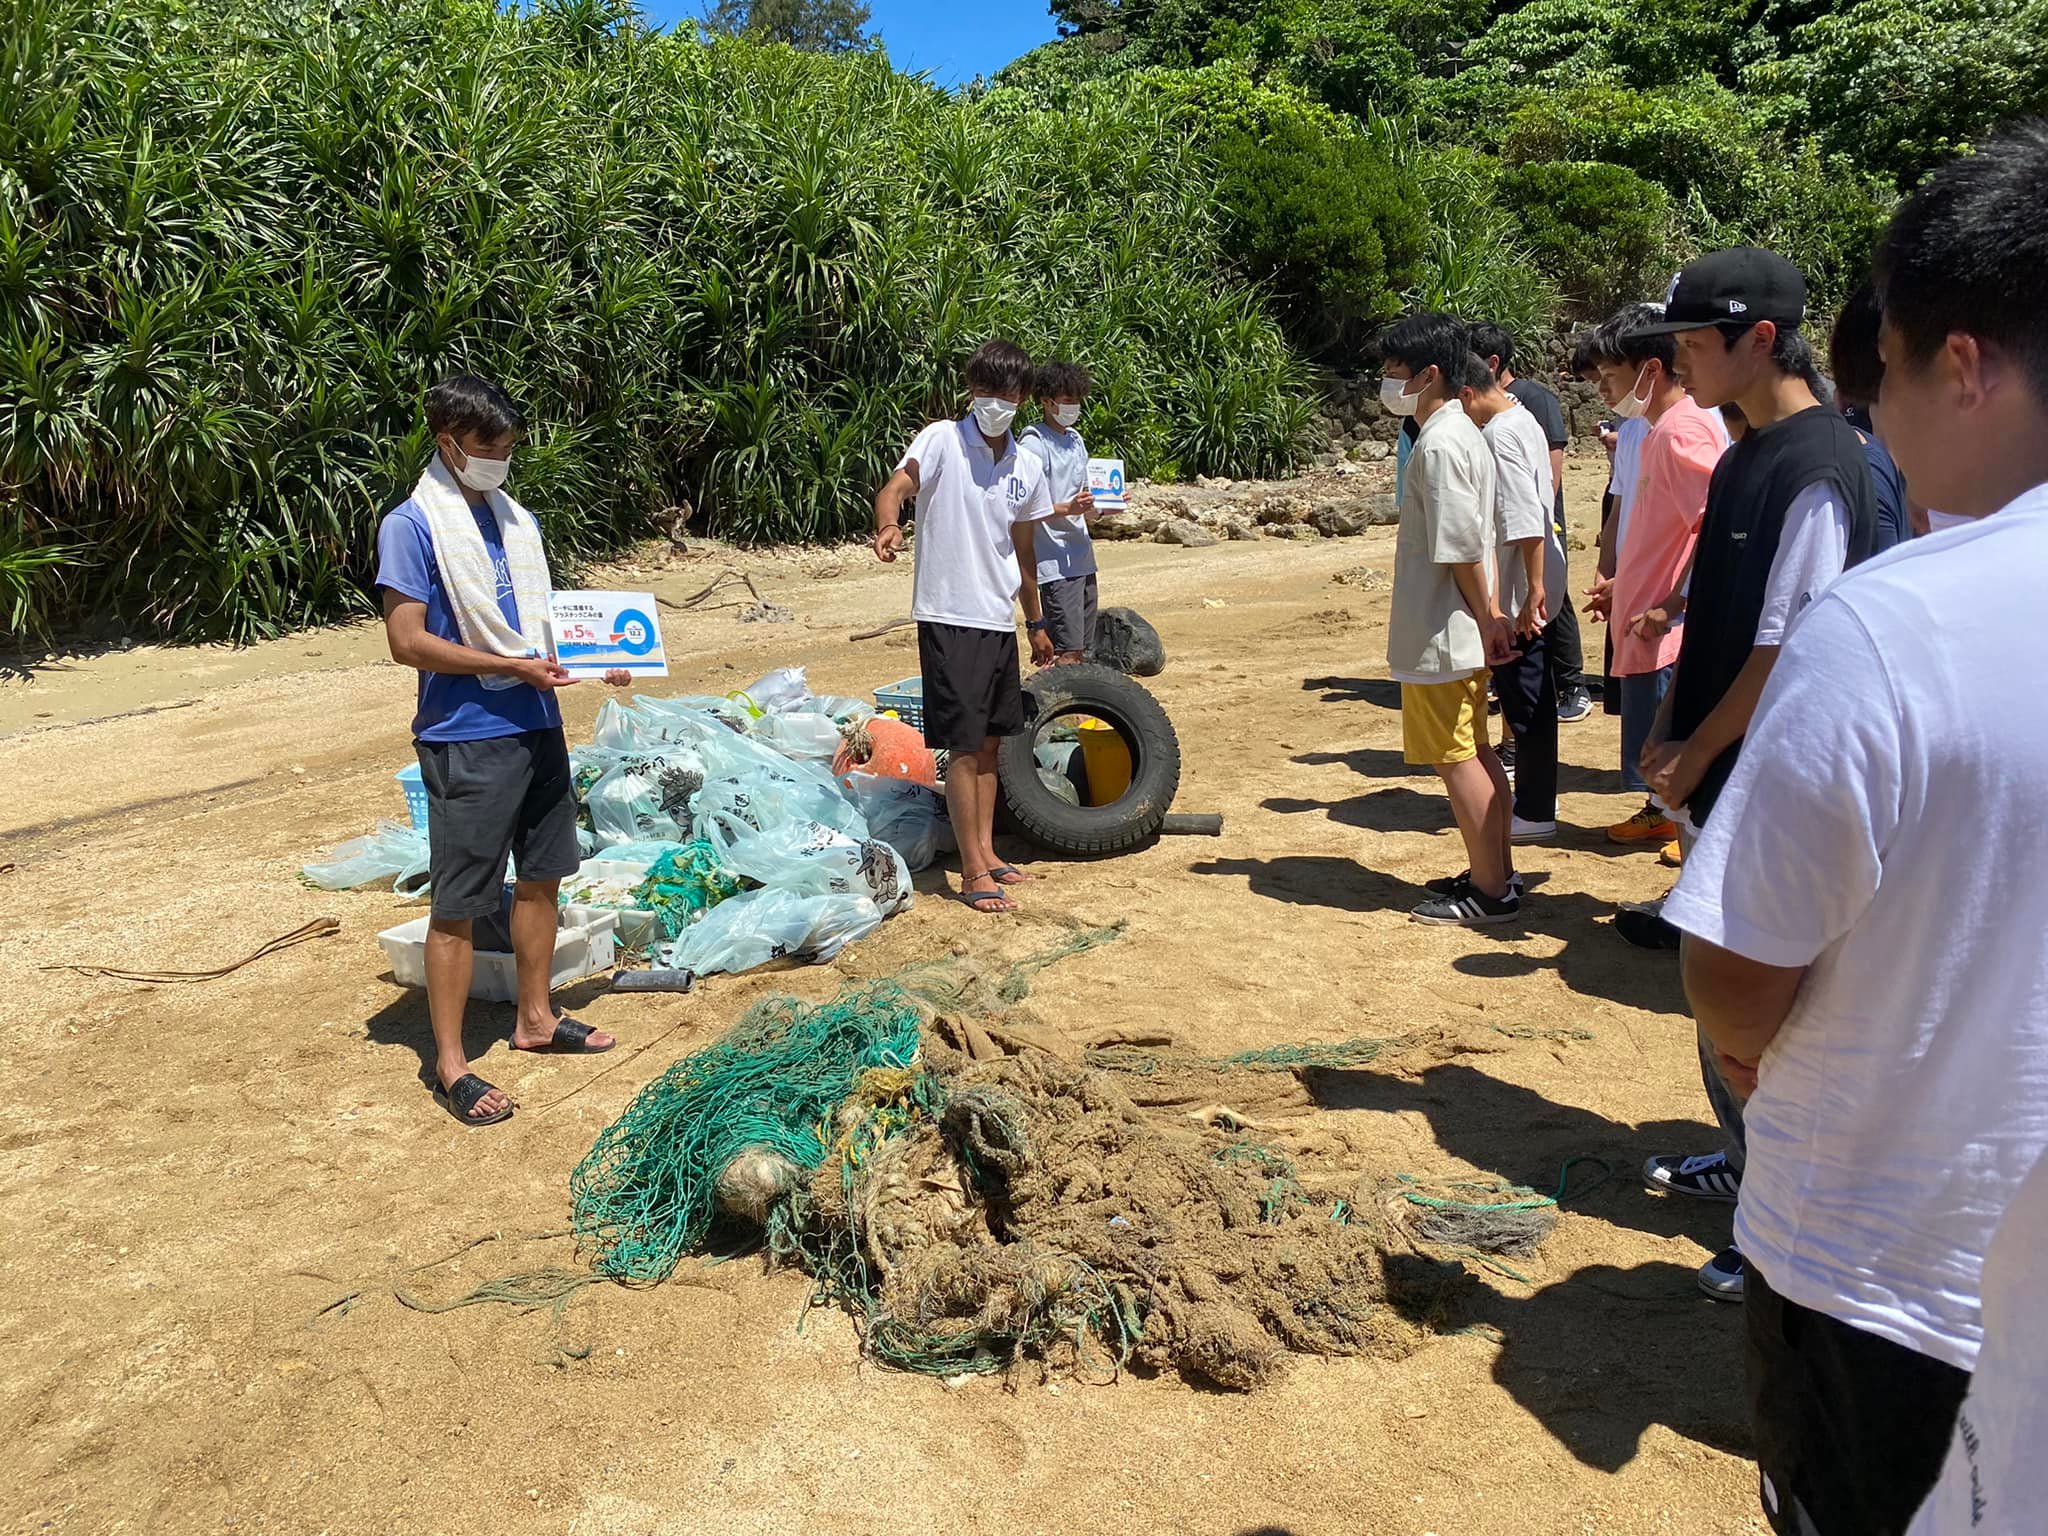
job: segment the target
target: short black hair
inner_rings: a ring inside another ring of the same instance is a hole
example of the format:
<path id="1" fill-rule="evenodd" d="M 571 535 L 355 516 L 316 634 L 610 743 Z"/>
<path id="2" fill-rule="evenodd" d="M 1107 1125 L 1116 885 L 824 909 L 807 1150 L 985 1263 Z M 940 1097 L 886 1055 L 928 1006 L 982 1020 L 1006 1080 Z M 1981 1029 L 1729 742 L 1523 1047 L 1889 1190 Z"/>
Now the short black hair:
<path id="1" fill-rule="evenodd" d="M 1614 365 L 1626 364 L 1633 361 L 1624 345 L 1624 337 L 1650 326 L 1662 323 L 1665 317 L 1663 305 L 1651 303 L 1635 303 L 1622 307 L 1599 326 L 1596 333 L 1596 362 Z"/>
<path id="2" fill-rule="evenodd" d="M 1470 344 L 1473 351 L 1482 358 L 1496 357 L 1502 370 L 1513 370 L 1515 345 L 1514 338 L 1506 328 L 1494 321 L 1480 321 L 1470 325 Z"/>
<path id="3" fill-rule="evenodd" d="M 1657 333 L 1631 327 L 1624 327 L 1618 331 L 1615 339 L 1620 361 L 1640 369 L 1650 360 L 1660 361 L 1667 376 L 1673 372 L 1676 360 L 1676 341 L 1672 333 Z"/>
<path id="4" fill-rule="evenodd" d="M 1086 366 L 1066 361 L 1053 361 L 1040 365 L 1036 372 L 1035 393 L 1038 398 L 1047 399 L 1065 396 L 1078 400 L 1086 398 L 1092 388 L 1092 376 Z"/>
<path id="5" fill-rule="evenodd" d="M 425 395 L 426 422 L 433 436 L 471 432 L 491 443 L 522 436 L 527 428 L 526 419 L 510 395 L 502 387 L 475 374 L 464 373 L 452 376 L 432 386 Z"/>
<path id="6" fill-rule="evenodd" d="M 1470 346 L 1467 327 L 1453 316 L 1439 312 L 1417 312 L 1391 324 L 1381 332 L 1377 342 L 1383 358 L 1396 360 L 1407 366 L 1415 376 L 1432 366 L 1438 367 L 1446 392 L 1460 387 Z"/>
<path id="7" fill-rule="evenodd" d="M 1825 401 L 1832 400 L 1833 390 L 1821 374 L 1812 345 L 1801 329 L 1774 321 L 1775 333 L 1770 360 L 1783 374 L 1803 379 L 1817 397 Z M 1714 327 L 1721 335 L 1725 349 L 1731 351 L 1755 326 L 1720 321 Z"/>
<path id="8" fill-rule="evenodd" d="M 2042 272 L 2048 271 L 2048 118 L 2016 121 L 1980 143 L 1974 153 L 1950 161 L 1932 173 L 1895 213 L 1878 246 L 1874 278 L 1883 313 L 1915 364 L 1924 364 L 1952 333 L 1967 333 L 2011 353 L 2038 400 L 2048 405 L 2048 309 L 2038 297 Z"/>
<path id="9" fill-rule="evenodd" d="M 1570 339 L 1569 368 L 1574 377 L 1583 377 L 1593 372 L 1598 361 L 1598 327 L 1583 327 L 1573 333 Z"/>
<path id="10" fill-rule="evenodd" d="M 1458 381 L 1461 387 L 1472 389 L 1482 394 L 1489 393 L 1498 383 L 1498 376 L 1484 355 L 1475 350 L 1467 354 L 1463 375 Z"/>
<path id="11" fill-rule="evenodd" d="M 970 391 L 978 395 L 1022 400 L 1032 387 L 1036 371 L 1031 357 L 1019 345 L 1004 339 L 991 339 L 983 344 L 968 360 L 965 372 L 965 383 Z"/>
<path id="12" fill-rule="evenodd" d="M 1879 348 L 1879 332 L 1882 315 L 1874 282 L 1867 279 L 1846 301 L 1836 319 L 1830 339 L 1829 364 L 1841 396 L 1850 403 L 1869 404 L 1878 400 L 1885 370 Z"/>

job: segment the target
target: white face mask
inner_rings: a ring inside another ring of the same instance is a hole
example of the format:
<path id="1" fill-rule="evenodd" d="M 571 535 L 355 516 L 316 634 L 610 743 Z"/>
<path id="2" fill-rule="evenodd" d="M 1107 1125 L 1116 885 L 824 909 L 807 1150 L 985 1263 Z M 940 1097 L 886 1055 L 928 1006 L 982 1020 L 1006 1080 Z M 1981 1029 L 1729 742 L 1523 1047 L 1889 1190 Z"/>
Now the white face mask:
<path id="1" fill-rule="evenodd" d="M 1635 390 L 1641 387 L 1643 381 L 1641 369 L 1632 385 L 1631 390 L 1616 401 L 1613 408 L 1617 414 L 1625 418 L 1638 419 L 1646 417 L 1650 404 L 1650 396 L 1636 394 Z"/>
<path id="2" fill-rule="evenodd" d="M 972 413 L 980 430 L 989 438 L 998 438 L 1007 433 L 1018 409 L 1015 403 L 994 397 L 976 397 L 972 404 Z"/>
<path id="3" fill-rule="evenodd" d="M 463 467 L 455 471 L 457 479 L 470 490 L 485 493 L 501 488 L 509 477 L 510 455 L 503 459 L 488 459 L 472 455 L 467 457 Z"/>
<path id="4" fill-rule="evenodd" d="M 1412 393 L 1406 392 L 1409 385 L 1418 383 L 1416 379 L 1405 380 L 1384 376 L 1380 386 L 1380 400 L 1384 409 L 1395 416 L 1412 417 L 1418 412 L 1421 390 Z"/>
<path id="5" fill-rule="evenodd" d="M 1054 406 L 1052 413 L 1052 421 L 1062 429 L 1070 429 L 1076 423 L 1081 412 L 1079 403 L 1065 403 Z"/>

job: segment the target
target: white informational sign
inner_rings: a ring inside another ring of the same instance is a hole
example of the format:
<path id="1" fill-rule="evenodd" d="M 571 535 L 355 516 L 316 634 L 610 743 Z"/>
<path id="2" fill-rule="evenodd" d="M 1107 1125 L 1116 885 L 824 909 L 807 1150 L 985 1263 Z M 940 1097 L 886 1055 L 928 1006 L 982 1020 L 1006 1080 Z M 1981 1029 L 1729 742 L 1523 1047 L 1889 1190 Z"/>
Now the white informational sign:
<path id="1" fill-rule="evenodd" d="M 1097 512 L 1120 512 L 1126 510 L 1124 462 L 1119 458 L 1089 458 L 1087 465 L 1089 487 Z"/>
<path id="2" fill-rule="evenodd" d="M 575 677 L 598 677 L 612 669 L 623 669 L 638 677 L 662 677 L 669 674 L 656 615 L 656 603 L 652 594 L 604 591 L 559 591 L 551 593 L 549 608 L 549 638 L 556 662 Z"/>

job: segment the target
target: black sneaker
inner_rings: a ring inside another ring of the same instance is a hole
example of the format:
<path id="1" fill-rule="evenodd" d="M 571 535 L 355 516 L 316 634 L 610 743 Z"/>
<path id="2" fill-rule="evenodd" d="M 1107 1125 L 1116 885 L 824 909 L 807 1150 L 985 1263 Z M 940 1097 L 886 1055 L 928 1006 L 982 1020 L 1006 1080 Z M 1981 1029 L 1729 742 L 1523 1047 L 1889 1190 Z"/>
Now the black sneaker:
<path id="1" fill-rule="evenodd" d="M 1698 1285 L 1703 1293 L 1716 1301 L 1741 1303 L 1744 1298 L 1746 1275 L 1746 1261 L 1739 1249 L 1729 1246 L 1702 1265 L 1697 1274 Z"/>
<path id="2" fill-rule="evenodd" d="M 1590 718 L 1593 712 L 1593 704 L 1588 690 L 1582 687 L 1573 689 L 1559 698 L 1557 714 L 1560 723 L 1580 723 Z"/>
<path id="3" fill-rule="evenodd" d="M 1446 895 L 1434 896 L 1411 911 L 1412 920 L 1431 925 L 1475 927 L 1512 921 L 1519 915 L 1520 893 L 1513 885 L 1502 900 L 1490 897 L 1469 884 Z"/>
<path id="4" fill-rule="evenodd" d="M 1450 896 L 1462 890 L 1471 883 L 1471 871 L 1467 869 L 1452 877 L 1441 877 L 1426 882 L 1424 888 L 1431 893 L 1442 896 Z M 1525 888 L 1523 875 L 1518 871 L 1510 875 L 1510 885 L 1517 894 L 1523 893 Z"/>
<path id="5" fill-rule="evenodd" d="M 1615 916 L 1614 927 L 1625 941 L 1636 947 L 1648 950 L 1673 951 L 1680 949 L 1680 931 L 1661 917 L 1657 912 L 1639 908 L 1622 908 Z"/>
<path id="6" fill-rule="evenodd" d="M 1508 741 L 1496 749 L 1496 755 L 1511 786 L 1514 784 L 1517 771 L 1517 747 L 1513 741 Z"/>
<path id="7" fill-rule="evenodd" d="M 1729 1163 L 1723 1151 L 1709 1154 L 1654 1156 L 1645 1163 L 1642 1176 L 1647 1187 L 1654 1190 L 1731 1203 L 1738 1201 L 1742 1174 Z"/>

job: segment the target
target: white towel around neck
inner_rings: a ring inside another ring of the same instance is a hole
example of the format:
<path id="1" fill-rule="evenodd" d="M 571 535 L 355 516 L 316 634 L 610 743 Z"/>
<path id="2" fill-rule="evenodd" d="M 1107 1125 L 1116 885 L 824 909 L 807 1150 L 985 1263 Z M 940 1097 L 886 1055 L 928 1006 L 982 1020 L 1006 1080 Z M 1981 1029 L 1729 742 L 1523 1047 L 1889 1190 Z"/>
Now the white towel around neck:
<path id="1" fill-rule="evenodd" d="M 505 658 L 544 654 L 551 579 L 536 519 L 526 509 L 501 490 L 486 493 L 487 504 L 495 515 L 511 578 L 519 624 L 508 623 L 498 600 L 497 571 L 470 503 L 439 451 L 434 454 L 413 490 L 413 499 L 425 516 L 441 578 L 464 645 Z M 488 688 L 512 687 L 514 679 L 491 677 L 479 679 Z"/>

